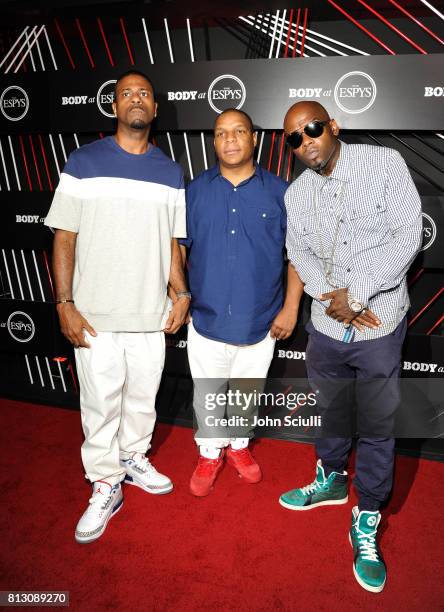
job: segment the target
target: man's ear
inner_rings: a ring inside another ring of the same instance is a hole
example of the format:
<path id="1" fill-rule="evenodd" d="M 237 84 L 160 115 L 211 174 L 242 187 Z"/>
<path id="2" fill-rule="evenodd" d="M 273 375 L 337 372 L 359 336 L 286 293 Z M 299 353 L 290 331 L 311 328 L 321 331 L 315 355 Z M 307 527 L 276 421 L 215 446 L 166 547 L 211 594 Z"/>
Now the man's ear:
<path id="1" fill-rule="evenodd" d="M 116 116 L 117 112 L 116 114 L 116 102 L 112 102 L 112 108 L 114 116 Z"/>
<path id="2" fill-rule="evenodd" d="M 335 119 L 331 119 L 330 124 L 330 128 L 334 136 L 338 136 L 340 129 Z"/>
<path id="3" fill-rule="evenodd" d="M 158 103 L 155 103 L 154 117 L 157 117 L 158 105 Z"/>
<path id="4" fill-rule="evenodd" d="M 254 131 L 253 133 L 253 137 L 254 147 L 256 147 L 257 143 L 257 131 Z"/>

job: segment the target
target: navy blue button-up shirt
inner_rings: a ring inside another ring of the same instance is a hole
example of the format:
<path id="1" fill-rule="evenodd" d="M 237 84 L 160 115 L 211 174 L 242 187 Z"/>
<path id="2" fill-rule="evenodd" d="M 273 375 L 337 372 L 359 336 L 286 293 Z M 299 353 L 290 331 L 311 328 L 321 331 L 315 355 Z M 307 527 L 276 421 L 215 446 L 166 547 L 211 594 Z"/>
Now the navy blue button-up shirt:
<path id="1" fill-rule="evenodd" d="M 198 176 L 188 187 L 186 192 L 187 208 L 187 239 L 179 242 L 189 247 L 189 282 L 192 295 L 191 310 L 194 328 L 203 336 L 232 344 L 253 344 L 263 339 L 269 331 L 274 318 L 282 307 L 283 299 L 283 272 L 286 229 L 286 211 L 283 197 L 288 186 L 285 181 L 257 166 L 253 175 L 236 187 L 221 175 L 218 165 Z"/>

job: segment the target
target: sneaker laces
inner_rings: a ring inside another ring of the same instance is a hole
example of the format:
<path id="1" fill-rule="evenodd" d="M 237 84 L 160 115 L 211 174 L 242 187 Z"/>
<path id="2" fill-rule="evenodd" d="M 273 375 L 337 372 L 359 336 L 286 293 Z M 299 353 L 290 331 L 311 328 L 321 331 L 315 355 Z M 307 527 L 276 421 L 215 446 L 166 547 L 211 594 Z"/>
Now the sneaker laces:
<path id="1" fill-rule="evenodd" d="M 304 495 L 309 495 L 316 492 L 316 491 L 320 490 L 321 486 L 319 482 L 316 479 L 314 482 L 310 484 L 300 488 Z"/>
<path id="2" fill-rule="evenodd" d="M 379 557 L 378 552 L 376 546 L 376 530 L 370 533 L 366 533 L 361 531 L 358 527 L 355 527 L 357 532 L 358 540 L 358 547 L 363 559 L 370 561 L 378 561 Z"/>
<path id="3" fill-rule="evenodd" d="M 140 453 L 134 453 L 132 457 L 131 457 L 134 462 L 136 466 L 136 467 L 144 472 L 156 472 L 156 470 L 152 464 L 150 462 L 148 458 Z"/>
<path id="4" fill-rule="evenodd" d="M 94 492 L 92 496 L 89 500 L 89 510 L 95 510 L 97 509 L 102 510 L 106 509 L 106 507 L 111 496 L 113 491 L 112 487 L 108 493 L 103 493 L 100 489 Z"/>

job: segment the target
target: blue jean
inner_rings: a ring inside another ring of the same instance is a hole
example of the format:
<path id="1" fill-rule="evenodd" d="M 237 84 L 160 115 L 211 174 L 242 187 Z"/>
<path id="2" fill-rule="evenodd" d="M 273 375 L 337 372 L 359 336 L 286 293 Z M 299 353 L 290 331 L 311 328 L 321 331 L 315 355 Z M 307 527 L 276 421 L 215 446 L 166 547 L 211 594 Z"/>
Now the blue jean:
<path id="1" fill-rule="evenodd" d="M 307 326 L 309 337 L 306 353 L 306 365 L 310 384 L 319 391 L 318 409 L 323 423 L 321 434 L 316 440 L 316 451 L 328 475 L 332 471 L 343 471 L 346 467 L 352 443 L 352 436 L 357 431 L 356 473 L 354 483 L 359 496 L 359 510 L 377 510 L 382 502 L 386 500 L 392 488 L 395 441 L 393 435 L 395 414 L 399 401 L 399 378 L 402 346 L 406 332 L 407 325 L 405 317 L 393 333 L 373 340 L 345 343 L 331 338 L 315 330 L 311 322 Z M 356 427 L 352 415 L 355 408 L 357 422 Z"/>

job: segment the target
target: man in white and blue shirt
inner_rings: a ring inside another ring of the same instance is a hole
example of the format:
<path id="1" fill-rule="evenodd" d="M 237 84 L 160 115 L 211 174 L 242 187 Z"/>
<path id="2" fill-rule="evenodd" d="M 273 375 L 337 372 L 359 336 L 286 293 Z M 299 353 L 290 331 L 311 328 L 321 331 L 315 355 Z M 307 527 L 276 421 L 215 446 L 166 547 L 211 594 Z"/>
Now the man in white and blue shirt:
<path id="1" fill-rule="evenodd" d="M 280 499 L 281 505 L 293 510 L 306 510 L 324 505 L 344 504 L 348 499 L 346 466 L 355 431 L 349 417 L 350 407 L 356 406 L 358 438 L 357 444 L 355 485 L 360 503 L 353 510 L 350 536 L 355 553 L 354 574 L 359 584 L 369 591 L 378 592 L 385 588 L 386 568 L 379 554 L 375 537 L 380 518 L 379 507 L 388 497 L 392 484 L 394 453 L 393 422 L 399 399 L 398 382 L 402 344 L 406 333 L 406 315 L 409 308 L 406 274 L 420 246 L 422 230 L 420 199 L 405 162 L 397 151 L 388 148 L 363 145 L 348 145 L 338 139 L 339 127 L 319 103 L 306 101 L 293 105 L 286 114 L 284 125 L 287 141 L 297 157 L 308 167 L 290 186 L 285 197 L 288 217 L 287 246 L 288 257 L 305 284 L 305 291 L 313 298 L 306 359 L 308 377 L 319 393 L 319 407 L 323 422 L 322 434 L 315 440 L 318 459 L 316 480 L 310 485 L 284 493 Z"/>
<path id="2" fill-rule="evenodd" d="M 171 480 L 157 471 L 145 455 L 150 446 L 156 419 L 155 402 L 164 365 L 165 351 L 164 332 L 175 333 L 187 316 L 189 300 L 177 238 L 186 236 L 184 183 L 182 169 L 148 141 L 151 123 L 157 112 L 154 90 L 149 77 L 133 69 L 117 80 L 113 108 L 117 121 L 116 134 L 81 147 L 71 154 L 64 169 L 45 223 L 55 229 L 53 263 L 57 297 L 57 309 L 63 334 L 74 346 L 80 389 L 80 408 L 85 439 L 82 448 L 82 458 L 86 476 L 93 486 L 92 497 L 76 528 L 75 537 L 79 543 L 93 542 L 103 534 L 110 519 L 122 506 L 122 480 L 153 494 L 169 493 L 173 487 Z M 167 294 L 168 284 L 173 287 L 177 299 L 172 307 Z"/>

